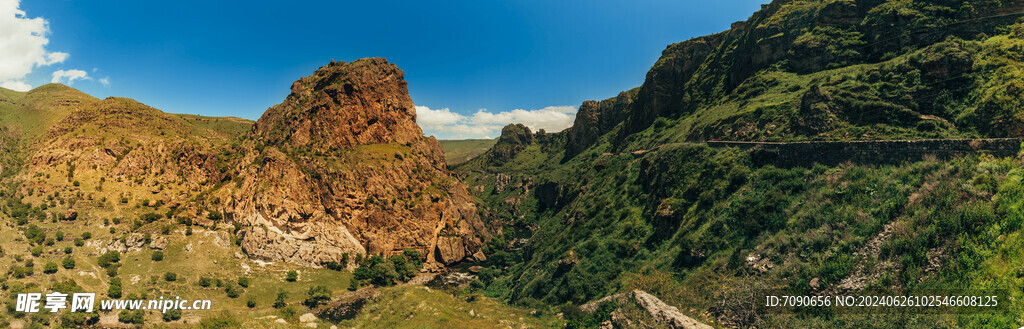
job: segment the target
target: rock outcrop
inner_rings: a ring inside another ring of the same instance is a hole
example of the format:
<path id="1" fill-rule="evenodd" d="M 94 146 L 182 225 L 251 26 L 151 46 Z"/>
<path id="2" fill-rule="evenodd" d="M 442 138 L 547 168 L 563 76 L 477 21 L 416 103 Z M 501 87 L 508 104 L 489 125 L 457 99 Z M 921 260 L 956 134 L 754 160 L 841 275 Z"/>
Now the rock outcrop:
<path id="1" fill-rule="evenodd" d="M 711 329 L 712 327 L 698 321 L 679 312 L 678 308 L 668 305 L 655 296 L 641 290 L 633 290 L 605 297 L 600 299 L 580 306 L 581 311 L 589 313 L 596 311 L 600 305 L 609 302 L 615 302 L 621 305 L 629 303 L 634 303 L 641 309 L 651 315 L 657 323 L 657 325 L 675 329 Z M 619 316 L 613 316 L 614 324 L 623 327 L 623 323 L 630 320 L 623 315 L 623 312 L 616 310 Z"/>
<path id="2" fill-rule="evenodd" d="M 511 124 L 504 127 L 503 128 L 500 136 L 495 144 L 486 154 L 489 165 L 498 166 L 514 158 L 520 152 L 534 141 L 534 134 L 528 127 L 522 124 Z"/>
<path id="3" fill-rule="evenodd" d="M 250 257 L 272 261 L 283 261 L 312 266 L 341 260 L 344 254 L 397 254 L 406 249 L 416 249 L 431 262 L 451 264 L 478 252 L 486 232 L 466 188 L 448 172 L 440 145 L 433 137 L 425 138 L 415 121 L 415 111 L 402 71 L 384 59 L 372 58 L 349 63 L 333 62 L 293 84 L 291 93 L 284 102 L 268 110 L 254 126 L 240 165 L 237 187 L 227 190 L 225 217 L 243 223 L 242 247 Z"/>

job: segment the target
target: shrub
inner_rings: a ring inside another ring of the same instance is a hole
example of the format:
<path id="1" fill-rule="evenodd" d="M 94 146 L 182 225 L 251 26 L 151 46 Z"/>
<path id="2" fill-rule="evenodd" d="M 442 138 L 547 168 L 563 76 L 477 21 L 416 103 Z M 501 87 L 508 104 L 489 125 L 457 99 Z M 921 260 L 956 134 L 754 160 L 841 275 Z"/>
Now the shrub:
<path id="1" fill-rule="evenodd" d="M 166 272 L 164 276 L 165 281 L 172 282 L 176 281 L 177 279 L 177 274 L 173 272 Z"/>
<path id="2" fill-rule="evenodd" d="M 225 311 L 219 316 L 205 318 L 199 322 L 199 328 L 208 329 L 235 328 L 241 327 L 239 321 L 232 316 L 229 312 Z"/>
<path id="3" fill-rule="evenodd" d="M 254 308 L 256 307 L 256 303 L 255 299 L 251 298 L 249 298 L 246 303 L 246 306 L 249 308 Z"/>
<path id="4" fill-rule="evenodd" d="M 348 289 L 350 291 L 354 291 L 358 290 L 360 286 L 359 284 L 359 280 L 357 280 L 354 278 L 353 277 L 350 281 Z"/>
<path id="5" fill-rule="evenodd" d="M 130 324 L 140 325 L 140 326 L 144 324 L 144 312 L 141 310 L 130 311 L 126 310 L 122 310 L 118 315 L 119 322 Z"/>
<path id="6" fill-rule="evenodd" d="M 64 253 L 67 254 L 71 254 L 73 252 L 73 248 L 71 247 L 65 247 L 64 249 Z"/>
<path id="7" fill-rule="evenodd" d="M 44 251 L 42 246 L 36 246 L 32 248 L 30 252 L 31 252 L 32 256 L 37 257 L 39 257 L 43 252 Z"/>
<path id="8" fill-rule="evenodd" d="M 80 238 L 76 238 L 74 241 L 74 245 L 80 247 L 84 245 L 84 240 Z"/>
<path id="9" fill-rule="evenodd" d="M 286 307 L 287 292 L 280 290 L 277 295 L 275 301 L 273 305 L 274 308 L 280 309 Z"/>
<path id="10" fill-rule="evenodd" d="M 304 302 L 305 305 L 310 308 L 314 308 L 325 302 L 329 300 L 331 296 L 331 291 L 323 285 L 317 285 L 309 288 L 307 292 L 307 298 Z"/>
<path id="11" fill-rule="evenodd" d="M 56 273 L 58 269 L 58 265 L 54 262 L 50 261 L 51 262 L 47 262 L 44 266 L 44 270 L 43 272 L 47 274 L 51 274 Z"/>
<path id="12" fill-rule="evenodd" d="M 66 269 L 74 269 L 76 264 L 74 259 L 70 257 L 65 257 L 62 262 L 62 266 Z"/>
<path id="13" fill-rule="evenodd" d="M 229 286 L 225 288 L 225 292 L 228 297 L 231 298 L 238 298 L 240 295 L 240 289 L 234 286 Z"/>
<path id="14" fill-rule="evenodd" d="M 237 282 L 239 286 L 248 288 L 250 284 L 250 281 L 248 277 L 240 277 Z"/>
<path id="15" fill-rule="evenodd" d="M 98 265 L 105 268 L 110 266 L 112 264 L 120 262 L 120 254 L 117 250 L 112 250 L 105 253 L 98 258 Z"/>
<path id="16" fill-rule="evenodd" d="M 151 259 L 154 261 L 162 261 L 164 258 L 164 253 L 161 251 L 154 251 L 151 256 Z"/>
<path id="17" fill-rule="evenodd" d="M 207 277 L 200 277 L 199 282 L 198 280 L 198 285 L 202 287 L 209 287 L 213 284 L 213 280 Z"/>
<path id="18" fill-rule="evenodd" d="M 179 320 L 181 317 L 181 310 L 177 309 L 170 309 L 172 310 L 168 310 L 165 314 L 164 312 L 162 316 L 163 321 L 167 322 Z"/>
<path id="19" fill-rule="evenodd" d="M 114 278 L 110 280 L 108 289 L 107 294 L 110 298 L 122 298 L 122 291 L 121 280 L 118 278 Z"/>
<path id="20" fill-rule="evenodd" d="M 286 280 L 290 282 L 294 282 L 297 281 L 298 277 L 298 273 L 296 271 L 292 270 L 287 273 Z"/>

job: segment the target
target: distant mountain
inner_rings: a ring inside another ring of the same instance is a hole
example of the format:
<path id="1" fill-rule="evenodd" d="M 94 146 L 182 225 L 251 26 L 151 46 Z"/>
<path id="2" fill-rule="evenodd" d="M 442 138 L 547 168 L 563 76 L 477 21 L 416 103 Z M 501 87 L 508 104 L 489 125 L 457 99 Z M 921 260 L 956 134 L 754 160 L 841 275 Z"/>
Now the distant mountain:
<path id="1" fill-rule="evenodd" d="M 466 140 L 438 140 L 445 154 L 446 162 L 450 165 L 456 165 L 469 160 L 487 151 L 498 139 L 468 139 Z"/>

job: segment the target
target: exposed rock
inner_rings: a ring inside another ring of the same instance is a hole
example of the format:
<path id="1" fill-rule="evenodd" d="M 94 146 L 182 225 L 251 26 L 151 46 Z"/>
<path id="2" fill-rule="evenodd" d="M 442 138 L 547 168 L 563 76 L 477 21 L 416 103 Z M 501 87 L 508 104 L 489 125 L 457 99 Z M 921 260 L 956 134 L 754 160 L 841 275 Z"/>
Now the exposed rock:
<path id="1" fill-rule="evenodd" d="M 469 260 L 473 262 L 480 263 L 487 261 L 487 257 L 486 256 L 483 252 L 482 250 L 479 250 L 471 256 Z"/>
<path id="2" fill-rule="evenodd" d="M 340 260 L 343 254 L 397 254 L 408 248 L 419 250 L 427 262 L 454 263 L 478 252 L 487 232 L 466 189 L 448 172 L 440 146 L 434 138 L 425 138 L 415 120 L 415 108 L 408 94 L 403 72 L 382 58 L 370 58 L 349 63 L 334 62 L 295 82 L 290 95 L 280 104 L 268 110 L 254 126 L 252 142 L 246 145 L 242 163 L 258 163 L 240 171 L 240 188 L 228 191 L 225 217 L 235 218 L 244 224 L 241 235 L 243 250 L 252 258 L 270 261 L 285 261 L 310 267 Z"/>
<path id="3" fill-rule="evenodd" d="M 634 303 L 653 317 L 658 324 L 671 328 L 700 329 L 711 329 L 712 327 L 697 321 L 679 312 L 678 308 L 666 304 L 655 296 L 641 290 L 630 291 L 604 297 L 596 301 L 593 301 L 580 306 L 580 310 L 587 313 L 593 313 L 602 304 L 613 301 L 620 304 L 630 303 Z M 620 319 L 625 319 L 625 317 L 620 311 L 619 315 Z"/>
<path id="4" fill-rule="evenodd" d="M 64 220 L 69 221 L 73 221 L 77 219 L 78 217 L 78 212 L 74 210 L 67 210 L 63 215 L 61 219 Z"/>
<path id="5" fill-rule="evenodd" d="M 626 117 L 628 108 L 639 89 L 634 89 L 629 91 L 620 93 L 617 97 L 598 102 L 589 100 L 580 105 L 572 126 L 566 130 L 567 141 L 565 159 L 571 158 L 596 142 L 599 137 L 609 132 Z"/>
<path id="6" fill-rule="evenodd" d="M 528 127 L 522 124 L 511 124 L 502 128 L 502 132 L 494 146 L 486 153 L 488 164 L 495 166 L 499 166 L 514 158 L 524 149 L 534 141 L 534 134 Z"/>
<path id="7" fill-rule="evenodd" d="M 462 287 L 472 281 L 478 279 L 478 276 L 460 272 L 450 272 L 435 276 L 432 280 L 427 283 L 425 286 L 436 289 L 441 289 L 451 287 Z"/>
<path id="8" fill-rule="evenodd" d="M 167 238 L 162 236 L 158 236 L 158 237 L 153 238 L 149 246 L 152 249 L 158 250 L 162 250 L 166 249 L 168 243 L 168 239 Z"/>
<path id="9" fill-rule="evenodd" d="M 495 178 L 495 184 L 494 193 L 499 194 L 504 192 L 506 187 L 511 183 L 512 179 L 510 175 L 503 173 L 498 173 Z"/>
<path id="10" fill-rule="evenodd" d="M 310 313 L 306 313 L 302 315 L 301 315 L 299 319 L 300 322 L 303 323 L 314 322 L 318 320 L 318 319 L 314 314 Z"/>
<path id="11" fill-rule="evenodd" d="M 147 245 L 143 235 L 138 233 L 131 233 L 119 239 L 110 240 L 105 245 L 100 248 L 101 252 L 116 251 L 123 253 L 140 250 Z"/>
<path id="12" fill-rule="evenodd" d="M 316 312 L 316 316 L 327 321 L 335 322 L 354 319 L 358 315 L 362 308 L 371 302 L 376 301 L 380 294 L 379 290 L 372 288 L 363 288 L 353 292 L 348 293 L 339 297 L 334 303 L 322 308 Z"/>

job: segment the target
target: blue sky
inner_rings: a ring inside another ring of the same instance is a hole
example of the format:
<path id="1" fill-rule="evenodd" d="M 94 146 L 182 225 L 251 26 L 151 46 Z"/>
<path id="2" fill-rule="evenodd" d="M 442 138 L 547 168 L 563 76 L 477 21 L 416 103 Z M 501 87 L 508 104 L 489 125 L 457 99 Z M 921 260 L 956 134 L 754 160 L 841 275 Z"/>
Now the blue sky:
<path id="1" fill-rule="evenodd" d="M 0 42 L 11 38 L 24 48 L 0 49 L 0 85 L 25 89 L 58 80 L 97 97 L 118 96 L 129 97 L 168 112 L 258 119 L 264 110 L 285 98 L 292 82 L 332 60 L 349 61 L 362 57 L 383 56 L 404 70 L 426 134 L 443 138 L 495 137 L 500 126 L 517 120 L 537 129 L 559 130 L 570 124 L 576 107 L 584 100 L 608 98 L 641 84 L 645 74 L 667 44 L 728 29 L 730 23 L 748 18 L 766 0 L 680 1 L 523 0 L 519 1 L 214 1 L 0 0 Z"/>

